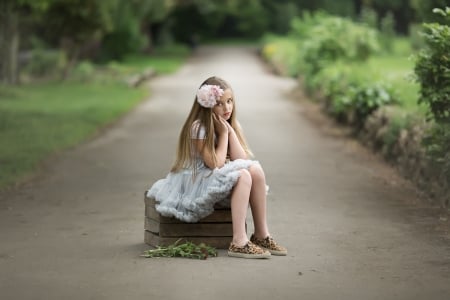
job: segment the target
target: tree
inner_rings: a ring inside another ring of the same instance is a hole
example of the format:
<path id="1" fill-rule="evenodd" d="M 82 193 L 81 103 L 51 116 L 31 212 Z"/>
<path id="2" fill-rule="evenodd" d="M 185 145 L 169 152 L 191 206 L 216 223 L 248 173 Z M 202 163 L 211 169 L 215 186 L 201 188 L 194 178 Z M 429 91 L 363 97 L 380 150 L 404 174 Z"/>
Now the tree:
<path id="1" fill-rule="evenodd" d="M 108 60 L 113 59 L 120 60 L 128 53 L 143 50 L 145 46 L 147 51 L 151 53 L 155 44 L 153 26 L 155 24 L 162 23 L 167 17 L 170 10 L 173 5 L 170 0 L 154 0 L 150 1 L 136 0 L 116 0 L 116 5 L 112 12 L 113 20 L 113 29 L 102 38 L 102 60 Z"/>
<path id="2" fill-rule="evenodd" d="M 51 32 L 58 39 L 60 48 L 65 52 L 68 59 L 68 63 L 63 71 L 62 78 L 65 79 L 75 65 L 79 57 L 80 51 L 85 44 L 93 39 L 100 39 L 105 33 L 110 32 L 113 28 L 113 17 L 112 12 L 117 5 L 117 0 L 104 1 L 100 0 L 54 0 L 49 6 L 45 13 L 46 26 Z"/>
<path id="3" fill-rule="evenodd" d="M 429 0 L 425 1 L 421 0 L 410 0 L 412 8 L 414 9 L 418 17 L 420 22 L 436 22 L 440 23 L 444 22 L 445 24 L 450 25 L 450 21 L 448 19 L 443 21 L 441 17 L 437 14 L 433 13 L 433 8 L 445 8 L 446 6 L 450 6 L 450 0 Z"/>
<path id="4" fill-rule="evenodd" d="M 111 10 L 116 4 L 117 0 L 101 1 L 103 0 L 1 0 L 0 5 L 0 52 L 1 56 L 0 61 L 0 77 L 4 83 L 17 84 L 19 80 L 18 59 L 18 55 L 21 36 L 21 25 L 31 18 L 35 18 L 40 21 L 35 25 L 46 25 L 41 27 L 47 29 L 42 32 L 46 37 L 56 39 L 59 46 L 65 51 L 69 61 L 62 75 L 63 79 L 66 77 L 77 60 L 81 48 L 88 40 L 100 36 L 105 32 L 111 31 Z"/>
<path id="5" fill-rule="evenodd" d="M 36 14 L 45 11 L 52 0 L 2 0 L 0 3 L 0 80 L 5 83 L 10 84 L 18 84 L 19 82 L 18 55 L 21 37 L 20 33 L 21 19 L 25 18 L 25 15 Z"/>

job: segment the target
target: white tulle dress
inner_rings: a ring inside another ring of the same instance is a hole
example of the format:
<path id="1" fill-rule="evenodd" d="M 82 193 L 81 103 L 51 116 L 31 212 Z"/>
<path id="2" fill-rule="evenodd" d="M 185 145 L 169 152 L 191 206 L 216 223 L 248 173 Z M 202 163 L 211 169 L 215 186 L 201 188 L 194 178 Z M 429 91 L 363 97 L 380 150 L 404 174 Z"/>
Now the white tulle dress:
<path id="1" fill-rule="evenodd" d="M 174 217 L 185 222 L 196 222 L 212 213 L 215 205 L 222 207 L 230 207 L 230 194 L 240 175 L 240 169 L 247 169 L 253 165 L 260 164 L 256 161 L 240 159 L 227 162 L 223 167 L 212 170 L 205 165 L 199 153 L 196 153 L 197 174 L 193 178 L 193 169 L 184 169 L 178 172 L 172 172 L 168 174 L 166 178 L 156 181 L 147 192 L 147 196 L 156 199 L 156 210 L 162 215 L 168 217 Z M 192 125 L 191 134 L 191 139 L 205 139 L 205 128 L 197 121 Z"/>

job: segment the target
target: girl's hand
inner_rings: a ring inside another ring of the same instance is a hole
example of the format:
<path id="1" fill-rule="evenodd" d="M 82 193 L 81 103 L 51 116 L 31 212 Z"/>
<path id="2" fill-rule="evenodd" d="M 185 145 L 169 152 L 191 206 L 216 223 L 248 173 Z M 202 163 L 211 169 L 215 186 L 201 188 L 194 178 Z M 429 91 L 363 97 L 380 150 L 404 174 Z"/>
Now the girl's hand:
<path id="1" fill-rule="evenodd" d="M 224 120 L 228 130 L 228 134 L 232 134 L 230 133 L 234 132 L 234 130 L 230 123 L 225 120 Z"/>
<path id="2" fill-rule="evenodd" d="M 213 117 L 214 127 L 217 134 L 218 135 L 222 135 L 230 133 L 227 125 L 229 123 L 227 122 L 222 118 L 214 113 L 213 112 Z"/>

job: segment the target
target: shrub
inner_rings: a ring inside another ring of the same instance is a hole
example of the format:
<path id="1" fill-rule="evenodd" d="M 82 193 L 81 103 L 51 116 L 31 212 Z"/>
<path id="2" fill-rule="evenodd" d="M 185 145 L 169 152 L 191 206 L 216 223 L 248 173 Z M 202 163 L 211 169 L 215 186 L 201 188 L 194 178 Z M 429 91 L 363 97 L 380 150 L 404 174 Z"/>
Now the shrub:
<path id="1" fill-rule="evenodd" d="M 446 182 L 450 184 L 450 124 L 435 124 L 427 133 L 423 140 L 423 144 L 425 148 L 427 153 L 437 168 L 441 170 L 442 175 L 446 181 Z"/>
<path id="2" fill-rule="evenodd" d="M 370 28 L 365 25 L 352 22 L 351 20 L 339 17 L 321 15 L 319 16 L 309 17 L 305 19 L 305 23 L 302 27 L 298 20 L 293 23 L 294 29 L 294 34 L 299 33 L 298 37 L 300 41 L 300 45 L 301 67 L 306 76 L 314 76 L 326 65 L 337 60 L 358 61 L 365 61 L 370 55 L 379 50 L 378 35 L 376 30 Z"/>
<path id="3" fill-rule="evenodd" d="M 421 49 L 425 47 L 425 44 L 423 36 L 420 33 L 422 26 L 421 24 L 411 24 L 409 27 L 409 37 L 411 45 L 411 48 L 412 46 L 413 50 L 417 50 Z"/>
<path id="4" fill-rule="evenodd" d="M 82 61 L 76 66 L 72 75 L 75 78 L 81 81 L 87 81 L 91 79 L 94 74 L 95 70 L 95 67 L 91 62 L 87 61 Z"/>
<path id="5" fill-rule="evenodd" d="M 39 77 L 48 76 L 54 75 L 61 71 L 66 63 L 66 58 L 63 52 L 59 50 L 54 50 L 41 48 L 37 48 L 30 52 L 30 57 L 29 62 L 25 66 L 23 70 L 33 76 Z"/>
<path id="6" fill-rule="evenodd" d="M 416 61 L 416 65 L 414 70 L 421 87 L 420 92 L 419 102 L 427 104 L 430 110 L 431 116 L 439 123 L 441 122 L 450 123 L 450 30 L 449 26 L 433 23 L 424 25 L 425 30 L 423 34 L 426 44 L 426 48 L 419 52 Z M 434 10 L 442 14 L 450 20 L 450 6 L 445 11 L 438 9 Z"/>
<path id="7" fill-rule="evenodd" d="M 264 45 L 262 50 L 262 54 L 264 58 L 271 63 L 277 73 L 287 76 L 291 76 L 293 77 L 298 75 L 299 66 L 298 47 L 297 43 L 293 40 L 288 38 L 284 38 L 272 36 L 266 36 Z"/>
<path id="8" fill-rule="evenodd" d="M 381 20 L 380 25 L 380 29 L 382 34 L 381 37 L 381 42 L 385 51 L 390 52 L 392 51 L 392 43 L 395 37 L 395 22 L 393 14 L 389 11 Z"/>
<path id="9" fill-rule="evenodd" d="M 419 103 L 426 103 L 429 108 L 430 117 L 436 122 L 423 142 L 429 156 L 441 169 L 447 183 L 450 183 L 450 76 L 450 27 L 443 24 L 433 23 L 431 24 L 424 24 L 424 41 L 427 47 L 418 54 L 414 71 L 420 84 L 420 92 Z M 447 23 L 450 19 L 450 6 L 444 10 L 435 8 L 434 12 L 439 13 L 447 19 Z"/>
<path id="10" fill-rule="evenodd" d="M 397 102 L 393 89 L 387 84 L 377 78 L 379 76 L 373 71 L 367 68 L 364 73 L 355 72 L 355 68 L 348 64 L 342 63 L 336 63 L 325 68 L 315 76 L 314 80 L 309 81 L 309 87 L 313 89 L 320 89 L 327 99 L 327 104 L 329 112 L 339 120 L 356 124 L 358 129 L 362 126 L 366 118 L 375 110 L 379 107 Z"/>

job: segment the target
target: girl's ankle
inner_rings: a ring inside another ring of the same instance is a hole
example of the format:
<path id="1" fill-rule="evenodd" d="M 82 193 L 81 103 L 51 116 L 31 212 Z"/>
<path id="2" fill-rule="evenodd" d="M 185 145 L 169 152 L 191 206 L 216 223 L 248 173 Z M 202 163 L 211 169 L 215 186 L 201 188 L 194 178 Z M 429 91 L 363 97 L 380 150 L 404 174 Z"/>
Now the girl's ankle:
<path id="1" fill-rule="evenodd" d="M 232 240 L 232 244 L 233 244 L 237 247 L 242 247 L 246 245 L 249 241 L 248 239 L 234 239 Z"/>
<path id="2" fill-rule="evenodd" d="M 268 237 L 269 235 L 270 237 L 270 233 L 267 232 L 262 234 L 258 232 L 255 231 L 253 234 L 254 237 L 258 239 L 264 239 Z"/>

